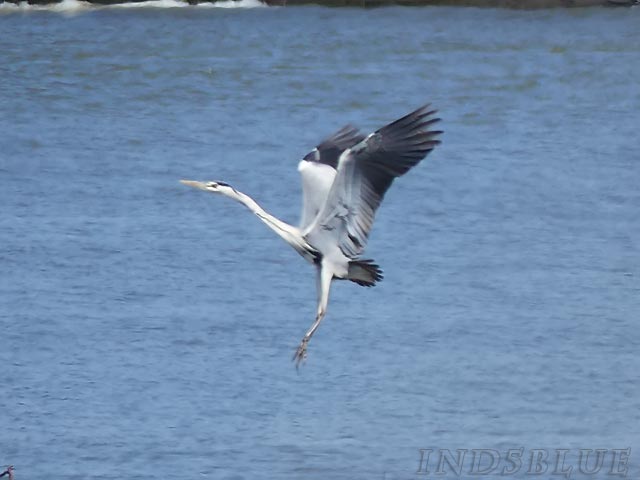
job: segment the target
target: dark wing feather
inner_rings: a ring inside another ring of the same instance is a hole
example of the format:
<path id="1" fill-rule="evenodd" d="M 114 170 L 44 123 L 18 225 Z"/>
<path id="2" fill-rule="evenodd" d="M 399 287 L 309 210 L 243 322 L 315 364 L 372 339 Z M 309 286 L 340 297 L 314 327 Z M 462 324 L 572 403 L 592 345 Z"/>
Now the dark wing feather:
<path id="1" fill-rule="evenodd" d="M 300 162 L 298 169 L 302 175 L 303 201 L 300 228 L 305 229 L 312 223 L 325 203 L 334 180 L 340 155 L 347 149 L 364 139 L 363 135 L 353 126 L 347 125 L 323 141 Z"/>
<path id="2" fill-rule="evenodd" d="M 356 258 L 365 248 L 377 209 L 394 179 L 404 174 L 418 163 L 440 142 L 437 138 L 442 132 L 431 128 L 439 119 L 432 116 L 437 112 L 426 105 L 378 130 L 345 152 L 339 163 L 336 177 L 327 198 L 325 205 L 307 232 L 307 239 L 313 245 L 322 250 L 337 244 L 343 254 L 350 258 Z"/>
<path id="3" fill-rule="evenodd" d="M 337 169 L 338 161 L 341 154 L 347 149 L 362 141 L 365 137 L 354 126 L 347 125 L 329 137 L 324 140 L 311 152 L 304 157 L 304 161 L 316 162 L 331 166 L 332 168 Z"/>

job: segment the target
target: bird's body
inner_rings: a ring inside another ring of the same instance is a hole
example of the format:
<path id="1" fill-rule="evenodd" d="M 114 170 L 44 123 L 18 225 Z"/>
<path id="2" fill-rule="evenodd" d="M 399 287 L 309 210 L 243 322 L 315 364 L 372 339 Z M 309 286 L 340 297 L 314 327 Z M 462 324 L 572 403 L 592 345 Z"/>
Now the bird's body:
<path id="1" fill-rule="evenodd" d="M 243 204 L 279 235 L 301 255 L 316 267 L 317 277 L 318 306 L 315 321 L 303 338 L 294 356 L 297 366 L 306 356 L 307 345 L 326 313 L 331 282 L 335 279 L 347 279 L 364 286 L 372 286 L 382 278 L 382 272 L 373 261 L 361 259 L 377 209 L 394 179 L 404 174 L 423 159 L 439 142 L 436 137 L 443 132 L 429 129 L 439 118 L 433 118 L 435 111 L 425 106 L 365 137 L 350 125 L 343 128 L 321 143 L 300 162 L 298 169 L 302 177 L 303 191 L 303 208 L 301 222 L 298 227 L 290 225 L 267 213 L 249 196 L 222 182 L 203 182 L 183 180 L 182 183 L 210 192 L 221 193 Z"/>

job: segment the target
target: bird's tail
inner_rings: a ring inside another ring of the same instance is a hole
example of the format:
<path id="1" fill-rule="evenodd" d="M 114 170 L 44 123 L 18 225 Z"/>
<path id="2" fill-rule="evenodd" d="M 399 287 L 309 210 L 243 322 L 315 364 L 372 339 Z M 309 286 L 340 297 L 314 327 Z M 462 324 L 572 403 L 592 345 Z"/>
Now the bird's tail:
<path id="1" fill-rule="evenodd" d="M 373 260 L 354 260 L 349 262 L 347 279 L 352 281 L 362 286 L 372 287 L 379 281 L 383 279 L 382 271 L 377 264 L 373 263 Z"/>

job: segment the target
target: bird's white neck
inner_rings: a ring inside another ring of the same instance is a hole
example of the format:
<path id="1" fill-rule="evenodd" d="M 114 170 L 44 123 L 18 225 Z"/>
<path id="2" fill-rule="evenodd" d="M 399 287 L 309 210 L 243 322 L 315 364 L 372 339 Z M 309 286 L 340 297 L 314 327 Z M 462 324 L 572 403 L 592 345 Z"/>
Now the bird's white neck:
<path id="1" fill-rule="evenodd" d="M 250 210 L 262 221 L 302 255 L 306 257 L 306 253 L 310 248 L 298 228 L 284 222 L 264 210 L 257 202 L 247 195 L 234 189 L 230 188 L 220 192 L 242 204 Z"/>

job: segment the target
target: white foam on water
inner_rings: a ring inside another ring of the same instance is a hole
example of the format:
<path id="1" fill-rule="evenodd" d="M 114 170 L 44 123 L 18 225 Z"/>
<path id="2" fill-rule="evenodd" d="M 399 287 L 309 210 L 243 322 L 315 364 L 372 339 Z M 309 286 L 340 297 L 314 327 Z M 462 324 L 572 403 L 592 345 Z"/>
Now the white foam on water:
<path id="1" fill-rule="evenodd" d="M 30 4 L 25 1 L 17 4 L 6 2 L 0 4 L 0 12 L 4 13 L 38 11 L 49 11 L 63 13 L 74 13 L 94 8 L 90 3 L 79 0 L 63 0 L 63 2 L 47 4 Z"/>
<path id="2" fill-rule="evenodd" d="M 99 5 L 80 0 L 64 0 L 60 3 L 40 4 L 30 4 L 25 1 L 17 4 L 6 2 L 0 3 L 0 14 L 5 13 L 39 11 L 46 11 L 64 13 L 70 14 L 90 10 L 113 8 L 130 8 L 134 9 L 149 8 L 165 9 L 170 8 L 247 8 L 267 7 L 267 5 L 258 0 L 225 0 L 214 2 L 205 2 L 194 5 L 190 5 L 187 1 L 181 0 L 149 0 L 141 2 L 120 3 L 109 5 Z"/>
<path id="3" fill-rule="evenodd" d="M 85 10 L 92 8 L 91 4 L 87 2 L 79 0 L 63 0 L 62 2 L 55 4 L 51 5 L 49 10 L 53 11 L 65 13 L 72 13 Z"/>
<path id="4" fill-rule="evenodd" d="M 190 6 L 187 2 L 179 0 L 149 0 L 142 2 L 120 3 L 109 5 L 102 6 L 101 8 L 134 8 L 132 9 L 141 8 L 182 8 Z"/>

